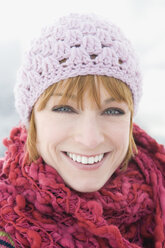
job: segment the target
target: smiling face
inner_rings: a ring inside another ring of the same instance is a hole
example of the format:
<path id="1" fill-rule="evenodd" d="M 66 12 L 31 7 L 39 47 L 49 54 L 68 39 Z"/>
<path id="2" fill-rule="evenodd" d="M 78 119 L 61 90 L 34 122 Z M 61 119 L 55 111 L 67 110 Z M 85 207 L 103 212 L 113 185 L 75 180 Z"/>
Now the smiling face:
<path id="1" fill-rule="evenodd" d="M 123 101 L 119 102 L 114 99 L 105 89 L 102 84 L 100 87 L 100 108 L 94 102 L 92 103 L 88 94 L 89 93 L 84 94 L 83 101 L 83 108 L 78 107 L 76 100 L 77 95 L 71 96 L 65 105 L 61 105 L 60 102 L 63 92 L 54 93 L 49 99 L 43 110 L 39 111 L 38 108 L 39 102 L 35 105 L 34 112 L 35 121 L 37 136 L 37 141 L 36 143 L 38 152 L 42 157 L 46 163 L 56 169 L 67 185 L 76 190 L 82 192 L 93 192 L 99 190 L 107 181 L 124 160 L 127 152 L 129 143 L 130 121 L 130 111 L 127 104 Z"/>

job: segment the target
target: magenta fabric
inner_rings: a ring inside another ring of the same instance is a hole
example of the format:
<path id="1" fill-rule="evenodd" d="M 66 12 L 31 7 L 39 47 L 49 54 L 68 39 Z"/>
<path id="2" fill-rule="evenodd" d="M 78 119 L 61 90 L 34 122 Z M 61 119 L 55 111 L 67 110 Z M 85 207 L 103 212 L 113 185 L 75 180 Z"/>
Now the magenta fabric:
<path id="1" fill-rule="evenodd" d="M 165 149 L 143 131 L 138 126 L 134 125 L 134 136 L 138 149 L 138 155 L 131 160 L 126 171 L 122 172 L 118 169 L 107 182 L 99 191 L 91 193 L 80 193 L 66 186 L 63 180 L 53 168 L 48 165 L 40 158 L 34 163 L 28 164 L 25 149 L 25 145 L 27 133 L 25 129 L 20 127 L 12 129 L 9 140 L 5 138 L 4 143 L 7 148 L 6 154 L 4 158 L 0 160 L 0 229 L 8 233 L 13 239 L 15 243 L 15 247 L 48 248 L 58 247 L 73 248 L 159 248 L 165 248 Z"/>

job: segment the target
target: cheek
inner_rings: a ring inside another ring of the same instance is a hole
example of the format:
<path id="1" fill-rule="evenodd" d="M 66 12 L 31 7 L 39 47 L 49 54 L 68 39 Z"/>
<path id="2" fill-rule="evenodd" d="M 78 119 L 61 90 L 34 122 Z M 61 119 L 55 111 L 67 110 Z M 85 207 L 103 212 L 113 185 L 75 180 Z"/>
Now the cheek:
<path id="1" fill-rule="evenodd" d="M 109 128 L 109 138 L 110 140 L 113 144 L 116 149 L 124 149 L 126 152 L 129 144 L 129 139 L 130 125 L 129 121 L 127 121 L 125 122 L 115 123 L 115 125 L 111 125 Z"/>
<path id="2" fill-rule="evenodd" d="M 41 145 L 51 145 L 56 144 L 65 139 L 69 134 L 69 130 L 71 130 L 71 128 L 67 125 L 66 125 L 65 121 L 58 120 L 58 118 L 56 119 L 49 118 L 48 116 L 43 118 L 42 115 L 40 119 L 36 119 L 37 138 L 37 143 Z"/>

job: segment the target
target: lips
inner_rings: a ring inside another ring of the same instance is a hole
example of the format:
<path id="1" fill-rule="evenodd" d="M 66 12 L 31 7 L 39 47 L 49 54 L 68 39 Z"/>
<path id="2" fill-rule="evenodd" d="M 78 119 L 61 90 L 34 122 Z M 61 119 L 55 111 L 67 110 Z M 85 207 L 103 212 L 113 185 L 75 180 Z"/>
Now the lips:
<path id="1" fill-rule="evenodd" d="M 67 155 L 73 160 L 77 162 L 79 162 L 83 164 L 92 164 L 97 163 L 97 162 L 102 160 L 104 155 L 104 153 L 101 154 L 96 156 L 87 156 L 89 157 L 85 156 L 81 156 L 74 153 L 71 153 L 67 152 Z"/>
<path id="2" fill-rule="evenodd" d="M 108 154 L 109 153 L 104 153 L 104 156 L 102 160 L 98 162 L 91 164 L 84 164 L 73 160 L 68 156 L 66 152 L 62 152 L 62 153 L 70 164 L 77 167 L 78 168 L 84 170 L 95 170 L 102 166 Z"/>
<path id="3" fill-rule="evenodd" d="M 90 155 L 82 154 L 71 152 L 64 152 L 65 154 L 70 153 L 72 153 L 78 156 L 84 157 L 82 156 L 87 157 L 93 157 L 98 156 L 102 154 L 107 154 L 105 153 L 91 154 Z"/>

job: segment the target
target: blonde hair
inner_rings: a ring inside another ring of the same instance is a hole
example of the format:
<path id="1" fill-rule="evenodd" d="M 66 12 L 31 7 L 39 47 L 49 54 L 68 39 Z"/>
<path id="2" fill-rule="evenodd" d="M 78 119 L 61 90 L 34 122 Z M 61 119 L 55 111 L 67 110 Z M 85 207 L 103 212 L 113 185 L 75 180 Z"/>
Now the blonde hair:
<path id="1" fill-rule="evenodd" d="M 70 97 L 76 92 L 77 100 L 77 106 L 83 108 L 83 100 L 84 94 L 88 92 L 88 96 L 92 103 L 95 102 L 100 109 L 100 92 L 99 88 L 101 83 L 106 90 L 116 101 L 121 102 L 123 101 L 126 102 L 131 113 L 130 122 L 130 127 L 129 144 L 126 156 L 122 164 L 122 168 L 125 169 L 127 168 L 127 165 L 130 159 L 137 151 L 137 149 L 133 137 L 133 103 L 132 94 L 128 86 L 120 80 L 111 77 L 95 75 L 88 75 L 86 76 L 80 76 L 69 78 L 66 80 L 62 80 L 59 82 L 52 85 L 45 90 L 43 94 L 39 97 L 37 109 L 38 111 L 42 111 L 45 107 L 50 97 L 55 93 L 57 94 L 60 93 L 62 88 L 63 94 L 59 104 L 66 104 Z M 37 160 L 39 156 L 36 146 L 36 131 L 34 113 L 34 106 L 33 108 L 30 120 L 28 131 L 27 141 L 26 146 L 29 156 L 29 161 L 31 162 Z"/>

